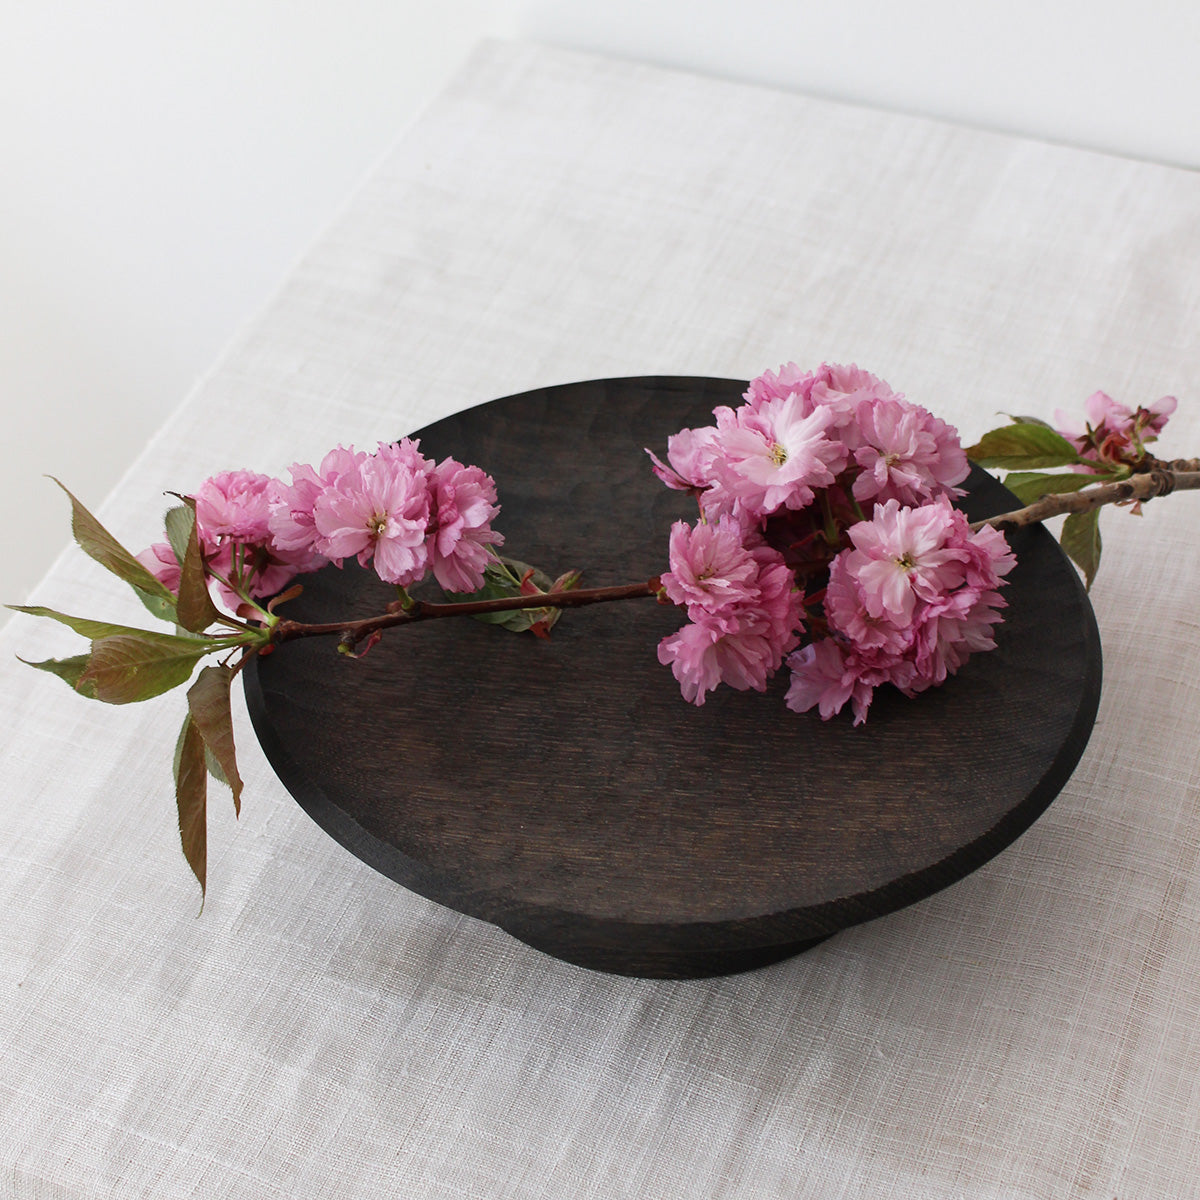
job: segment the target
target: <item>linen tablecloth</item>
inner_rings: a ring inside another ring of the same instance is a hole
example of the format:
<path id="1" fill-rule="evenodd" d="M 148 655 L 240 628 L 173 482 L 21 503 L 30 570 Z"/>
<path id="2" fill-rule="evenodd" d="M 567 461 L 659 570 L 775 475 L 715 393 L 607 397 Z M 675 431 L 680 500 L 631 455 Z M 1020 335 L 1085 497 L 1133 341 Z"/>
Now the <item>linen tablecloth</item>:
<path id="1" fill-rule="evenodd" d="M 0 990 L 0 1195 L 20 1197 L 542 1198 L 1181 1197 L 1200 1195 L 1200 637 L 1197 497 L 1182 495 L 1104 517 L 1105 559 L 1092 595 L 1106 652 L 1104 696 L 1094 737 L 1067 788 L 1033 829 L 978 873 L 911 909 L 844 933 L 802 957 L 750 974 L 685 983 L 596 975 L 537 954 L 496 929 L 437 907 L 374 874 L 321 832 L 277 784 L 236 704 L 246 797 L 238 823 L 222 793 L 213 805 L 205 910 L 177 846 L 169 763 L 182 695 L 123 710 L 91 704 L 14 660 L 76 652 L 71 634 L 16 617 L 0 635 Z M 487 43 L 400 141 L 254 322 L 151 443 L 99 513 L 133 547 L 156 539 L 164 489 L 188 490 L 222 466 L 279 473 L 340 441 L 366 445 L 495 396 L 574 379 L 669 373 L 747 377 L 784 362 L 857 361 L 975 438 L 1004 412 L 1075 410 L 1099 387 L 1131 406 L 1174 392 L 1182 403 L 1160 446 L 1175 455 L 1200 453 L 1200 177 L 1184 171 L 523 44 Z M 33 599 L 67 611 L 141 620 L 122 585 L 74 551 L 59 560 Z M 51 483 L 29 503 L 62 504 Z"/>

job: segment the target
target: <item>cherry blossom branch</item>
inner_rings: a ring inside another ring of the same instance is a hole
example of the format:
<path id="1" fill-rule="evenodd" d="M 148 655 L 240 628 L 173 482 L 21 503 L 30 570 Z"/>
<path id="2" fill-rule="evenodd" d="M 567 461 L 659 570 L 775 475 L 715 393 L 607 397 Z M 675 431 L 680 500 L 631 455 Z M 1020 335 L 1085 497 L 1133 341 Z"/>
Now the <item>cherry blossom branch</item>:
<path id="1" fill-rule="evenodd" d="M 970 529 L 977 530 L 987 525 L 994 526 L 1006 525 L 1023 526 L 1040 522 L 1059 515 L 1088 512 L 1111 503 L 1139 502 L 1166 495 L 1174 490 L 1200 489 L 1200 460 L 1178 460 L 1172 463 L 1157 463 L 1151 470 L 1117 482 L 1103 484 L 1072 493 L 1055 493 L 1047 495 L 1025 507 L 973 522 Z"/>
<path id="2" fill-rule="evenodd" d="M 386 629 L 432 619 L 473 616 L 526 609 L 575 608 L 612 601 L 658 596 L 662 584 L 657 577 L 642 583 L 525 595 L 485 600 L 439 603 L 417 600 L 408 608 L 395 601 L 384 614 L 355 621 L 307 623 L 280 618 L 271 631 L 270 644 L 317 636 L 337 636 L 343 645 L 351 647 Z M 1125 480 L 1095 486 L 1073 493 L 1048 494 L 1030 505 L 972 523 L 971 529 L 1003 525 L 1022 526 L 1037 523 L 1059 515 L 1088 512 L 1108 504 L 1145 501 L 1178 490 L 1200 489 L 1200 459 L 1165 461 L 1156 460 L 1152 469 Z"/>
<path id="3" fill-rule="evenodd" d="M 418 600 L 406 609 L 399 600 L 390 605 L 387 612 L 378 616 L 354 621 L 313 624 L 281 619 L 273 626 L 270 642 L 274 644 L 306 637 L 337 635 L 343 644 L 351 646 L 384 629 L 430 619 L 471 616 L 524 609 L 573 608 L 613 601 L 657 596 L 661 586 L 660 580 L 656 577 L 641 583 L 535 594 L 484 600 L 444 603 L 434 603 Z"/>

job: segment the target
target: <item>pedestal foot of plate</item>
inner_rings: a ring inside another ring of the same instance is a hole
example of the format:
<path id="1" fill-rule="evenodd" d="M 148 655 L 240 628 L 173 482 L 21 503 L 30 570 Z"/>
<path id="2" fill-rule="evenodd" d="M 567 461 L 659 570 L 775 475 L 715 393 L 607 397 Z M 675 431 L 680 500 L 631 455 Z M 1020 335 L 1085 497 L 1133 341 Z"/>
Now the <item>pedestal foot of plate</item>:
<path id="1" fill-rule="evenodd" d="M 602 946 L 569 946 L 540 944 L 517 934 L 518 939 L 542 952 L 581 967 L 606 973 L 645 978 L 672 979 L 695 979 L 741 973 L 771 965 L 803 953 L 834 936 L 829 934 L 788 944 L 749 948 L 675 951 L 652 951 Z"/>

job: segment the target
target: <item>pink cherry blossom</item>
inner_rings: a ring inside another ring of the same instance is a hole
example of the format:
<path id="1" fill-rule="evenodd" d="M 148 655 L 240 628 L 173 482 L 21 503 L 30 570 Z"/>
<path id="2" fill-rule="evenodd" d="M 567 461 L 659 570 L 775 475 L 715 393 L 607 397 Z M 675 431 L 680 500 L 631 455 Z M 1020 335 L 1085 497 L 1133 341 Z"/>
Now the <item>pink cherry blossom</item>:
<path id="1" fill-rule="evenodd" d="M 277 593 L 297 574 L 355 555 L 364 566 L 371 562 L 382 579 L 405 587 L 419 580 L 430 566 L 447 590 L 474 590 L 481 586 L 490 548 L 503 540 L 489 525 L 497 512 L 495 484 L 482 470 L 447 459 L 438 467 L 421 453 L 418 442 L 407 438 L 380 444 L 374 455 L 340 445 L 325 455 L 318 468 L 293 463 L 290 484 L 245 470 L 224 472 L 205 481 L 195 494 L 199 547 L 215 597 L 236 611 L 246 595 L 257 597 Z M 173 592 L 179 587 L 180 568 L 170 544 L 160 541 L 138 557 Z"/>
<path id="2" fill-rule="evenodd" d="M 757 411 L 770 401 L 785 399 L 798 393 L 810 412 L 812 407 L 810 400 L 813 386 L 817 376 L 810 372 L 803 371 L 794 363 L 789 362 L 781 367 L 778 372 L 768 370 L 751 381 L 744 396 L 746 404 L 751 411 Z"/>
<path id="3" fill-rule="evenodd" d="M 965 516 L 960 515 L 962 519 L 955 531 L 955 537 L 962 539 L 962 545 L 968 556 L 965 563 L 967 586 L 978 591 L 984 591 L 999 586 L 999 580 L 1008 574 L 1016 564 L 1016 559 L 1002 531 L 990 525 L 985 525 L 974 531 L 970 531 Z M 964 526 L 967 530 L 965 536 L 962 531 Z"/>
<path id="4" fill-rule="evenodd" d="M 787 363 L 777 372 L 768 371 L 751 381 L 745 396 L 746 406 L 756 412 L 770 401 L 795 396 L 800 398 L 806 415 L 818 407 L 827 407 L 835 412 L 835 425 L 851 424 L 860 405 L 879 399 L 899 398 L 885 381 L 854 364 L 835 364 L 823 363 L 813 372 L 802 371 L 795 363 Z"/>
<path id="5" fill-rule="evenodd" d="M 427 550 L 432 571 L 439 584 L 448 592 L 471 592 L 483 586 L 484 569 L 490 557 L 489 546 L 503 544 L 503 536 L 491 529 L 490 522 L 498 512 L 496 489 L 493 479 L 477 466 L 465 466 L 448 457 L 434 469 L 430 477 L 433 500 L 433 510 L 427 536 Z"/>
<path id="6" fill-rule="evenodd" d="M 702 615 L 661 641 L 658 648 L 659 662 L 670 666 L 686 700 L 699 706 L 704 704 L 706 694 L 723 683 L 737 690 L 765 690 L 767 680 L 780 665 L 781 659 L 776 642 L 766 625 L 747 624 L 747 628 L 732 630 Z"/>
<path id="7" fill-rule="evenodd" d="M 758 687 L 795 643 L 804 603 L 797 581 L 816 588 L 827 569 L 828 585 L 811 600 L 823 600 L 830 636 L 793 655 L 793 707 L 808 697 L 827 715 L 849 701 L 861 721 L 875 688 L 886 681 L 913 693 L 955 671 L 972 651 L 988 646 L 1003 603 L 996 589 L 1012 561 L 1002 537 L 991 531 L 971 536 L 965 518 L 949 504 L 970 469 L 955 429 L 857 365 L 823 364 L 812 373 L 790 363 L 752 379 L 740 407 L 716 407 L 713 426 L 683 430 L 668 441 L 668 466 L 651 454 L 655 473 L 668 487 L 697 493 L 704 520 L 693 529 L 679 522 L 672 530 L 663 592 L 688 610 L 690 624 L 662 643 L 659 656 L 671 666 L 687 697 L 698 704 L 719 682 Z M 875 502 L 872 520 L 858 520 L 864 502 Z"/>
<path id="8" fill-rule="evenodd" d="M 314 507 L 322 493 L 335 485 L 339 478 L 358 471 L 367 453 L 339 445 L 325 455 L 317 469 L 307 464 L 293 464 L 290 470 L 292 481 L 290 486 L 281 484 L 271 506 L 269 528 L 273 546 L 285 552 L 321 554 L 322 536 L 315 526 Z"/>
<path id="9" fill-rule="evenodd" d="M 265 545 L 270 537 L 269 524 L 271 504 L 277 497 L 280 485 L 276 479 L 246 470 L 224 471 L 206 480 L 194 494 L 197 525 L 208 539 L 229 539 L 240 543 Z"/>
<path id="10" fill-rule="evenodd" d="M 847 569 L 848 554 L 844 552 L 836 557 L 830 567 L 829 578 L 824 597 L 824 611 L 832 629 L 842 634 L 857 648 L 864 651 L 882 651 L 892 655 L 901 655 L 909 648 L 912 639 L 910 626 L 896 623 L 886 612 L 871 612 L 879 607 L 873 604 L 869 607 L 861 588 L 861 581 Z"/>
<path id="11" fill-rule="evenodd" d="M 278 506 L 286 490 L 280 480 L 246 470 L 222 472 L 205 481 L 194 494 L 197 532 L 205 565 L 215 578 L 213 588 L 219 599 L 234 609 L 242 602 L 235 589 L 240 586 L 252 596 L 269 595 L 281 589 L 299 572 L 314 569 L 325 561 L 310 549 L 277 545 L 271 534 L 272 510 Z"/>
<path id="12" fill-rule="evenodd" d="M 799 640 L 798 632 L 803 622 L 803 594 L 797 589 L 793 575 L 778 552 L 768 546 L 752 547 L 751 553 L 760 566 L 757 582 L 758 598 L 753 607 L 754 621 L 757 631 L 767 638 L 771 648 L 773 661 L 772 672 L 779 667 L 785 654 L 796 646 Z M 747 628 L 752 624 L 743 611 L 739 610 L 742 625 Z"/>
<path id="13" fill-rule="evenodd" d="M 769 677 L 781 666 L 785 655 L 797 644 L 802 617 L 802 596 L 795 588 L 792 574 L 778 552 L 762 544 L 742 545 L 739 525 L 726 516 L 717 525 L 701 524 L 691 529 L 681 521 L 673 527 L 671 537 L 671 571 L 661 578 L 669 598 L 687 608 L 689 623 L 659 644 L 659 662 L 671 666 L 685 699 L 700 706 L 707 693 L 723 682 L 737 690 L 764 690 Z"/>
<path id="14" fill-rule="evenodd" d="M 714 499 L 720 504 L 728 503 L 754 517 L 763 517 L 781 508 L 800 509 L 814 501 L 814 488 L 833 484 L 836 475 L 847 463 L 846 447 L 827 435 L 835 415 L 828 408 L 806 413 L 802 395 L 795 393 L 785 398 L 765 401 L 755 412 L 741 407 L 730 420 L 718 411 L 718 432 L 713 440 L 719 452 L 711 464 L 716 483 Z"/>
<path id="15" fill-rule="evenodd" d="M 373 561 L 377 573 L 384 581 L 407 587 L 424 575 L 428 561 L 426 537 L 430 513 L 430 497 L 424 471 L 415 471 L 405 455 L 375 454 L 341 476 L 316 499 L 313 510 L 314 524 L 321 539 L 318 545 L 332 559 L 356 556 L 363 566 Z"/>
<path id="16" fill-rule="evenodd" d="M 897 397 L 875 399 L 860 405 L 856 414 L 859 444 L 854 452 L 854 462 L 863 469 L 853 484 L 853 495 L 859 502 L 897 500 L 904 505 L 917 505 L 941 495 L 962 494 L 954 487 L 968 476 L 969 464 L 954 429 L 922 408 Z"/>
<path id="17" fill-rule="evenodd" d="M 727 516 L 723 516 L 717 523 L 700 523 L 693 528 L 680 520 L 673 525 L 669 540 L 670 570 L 661 577 L 663 589 L 673 602 L 691 610 L 702 609 L 711 614 L 757 600 L 760 565 L 744 546 L 740 526 Z"/>
<path id="18" fill-rule="evenodd" d="M 674 490 L 695 491 L 703 490 L 713 482 L 712 462 L 718 451 L 715 442 L 717 428 L 709 426 L 696 429 L 683 429 L 668 438 L 668 465 L 663 463 L 651 450 L 645 450 L 652 461 L 652 470 L 661 481 Z"/>
<path id="19" fill-rule="evenodd" d="M 271 510 L 287 489 L 279 480 L 247 470 L 224 471 L 204 481 L 194 494 L 196 531 L 201 557 L 210 576 L 209 587 L 216 599 L 234 611 L 244 602 L 239 590 L 253 597 L 268 595 L 281 590 L 297 573 L 322 564 L 325 560 L 309 551 L 277 547 L 270 532 Z M 181 568 L 169 543 L 160 541 L 138 557 L 173 593 L 178 591 Z"/>
<path id="20" fill-rule="evenodd" d="M 395 442 L 380 442 L 375 456 L 390 464 L 402 467 L 411 472 L 415 479 L 424 479 L 428 481 L 434 473 L 434 462 L 421 453 L 419 440 L 404 437 Z"/>
<path id="21" fill-rule="evenodd" d="M 178 595 L 181 573 L 180 565 L 170 544 L 166 542 L 155 543 L 135 556 L 172 594 Z"/>
<path id="22" fill-rule="evenodd" d="M 860 418 L 863 411 L 880 402 L 889 400 L 904 401 L 903 396 L 893 390 L 887 382 L 854 364 L 822 364 L 814 374 L 809 400 L 814 407 L 828 408 L 835 414 L 834 427 L 851 452 L 860 444 Z"/>
<path id="23" fill-rule="evenodd" d="M 941 495 L 954 495 L 970 469 L 954 428 L 907 400 L 884 381 L 855 365 L 823 364 L 814 372 L 804 372 L 792 362 L 775 371 L 767 371 L 750 382 L 742 406 L 715 408 L 715 426 L 682 430 L 668 440 L 668 464 L 649 451 L 655 473 L 668 487 L 700 493 L 703 513 L 708 517 L 735 516 L 747 527 L 784 509 L 796 511 L 813 504 L 817 490 L 833 486 L 836 477 L 849 467 L 850 473 L 841 483 L 857 502 L 896 500 L 912 506 Z"/>
<path id="24" fill-rule="evenodd" d="M 793 678 L 786 703 L 797 712 L 816 706 L 826 720 L 850 701 L 857 724 L 864 720 L 876 687 L 889 682 L 909 696 L 941 683 L 974 653 L 994 647 L 992 630 L 1005 603 L 998 590 L 1016 562 L 1002 533 L 988 526 L 972 532 L 964 515 L 943 498 L 918 508 L 902 509 L 895 500 L 876 507 L 873 520 L 850 527 L 853 548 L 840 553 L 832 564 L 824 603 L 830 636 L 788 656 Z"/>
<path id="25" fill-rule="evenodd" d="M 942 683 L 962 666 L 972 654 L 996 647 L 991 629 L 1001 620 L 1000 610 L 1007 605 L 997 590 L 978 591 L 964 588 L 927 609 L 922 620 L 913 630 L 913 649 L 903 658 L 914 667 L 914 675 L 900 686 L 910 696 Z"/>
<path id="26" fill-rule="evenodd" d="M 965 519 L 944 499 L 916 508 L 901 508 L 896 499 L 875 507 L 874 519 L 853 525 L 848 532 L 854 548 L 838 557 L 834 564 L 857 581 L 862 602 L 871 617 L 887 617 L 900 625 L 910 622 L 917 601 L 927 601 L 964 583 L 966 552 L 950 534 L 957 520 L 965 525 Z"/>
<path id="27" fill-rule="evenodd" d="M 856 726 L 864 723 L 876 688 L 886 683 L 903 683 L 916 669 L 897 656 L 861 649 L 836 638 L 825 638 L 795 651 L 787 660 L 792 672 L 785 703 L 790 710 L 803 713 L 816 706 L 822 719 L 828 720 L 840 712 L 848 701 L 851 705 Z"/>

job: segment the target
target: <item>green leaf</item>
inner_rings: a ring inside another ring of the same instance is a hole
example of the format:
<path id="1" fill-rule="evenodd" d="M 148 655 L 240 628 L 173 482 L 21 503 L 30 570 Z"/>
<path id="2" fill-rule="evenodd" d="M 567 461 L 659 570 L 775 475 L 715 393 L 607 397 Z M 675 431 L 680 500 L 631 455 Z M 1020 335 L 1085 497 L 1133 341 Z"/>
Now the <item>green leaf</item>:
<path id="1" fill-rule="evenodd" d="M 113 537 L 61 482 L 54 478 L 55 483 L 68 495 L 72 505 L 72 530 L 75 540 L 88 555 L 139 592 L 173 603 L 174 598 L 167 588 L 141 563 Z"/>
<path id="2" fill-rule="evenodd" d="M 240 800 L 243 784 L 237 769 L 230 703 L 230 688 L 233 676 L 232 668 L 218 666 L 208 666 L 203 669 L 187 693 L 190 717 L 204 740 L 206 751 L 210 752 L 221 773 L 215 776 L 231 787 L 236 813 L 240 816 Z"/>
<path id="3" fill-rule="evenodd" d="M 230 784 L 219 762 L 206 744 L 205 751 L 206 767 L 210 776 L 218 782 L 229 788 Z M 235 809 L 240 814 L 240 807 L 235 801 Z"/>
<path id="4" fill-rule="evenodd" d="M 194 516 L 193 501 L 188 500 L 187 507 L 192 517 L 183 558 L 180 561 L 181 575 L 176 610 L 179 623 L 186 630 L 197 633 L 202 632 L 219 619 L 220 614 L 213 603 L 208 590 L 207 579 Z"/>
<path id="5" fill-rule="evenodd" d="M 174 771 L 178 818 L 182 849 L 186 859 L 200 884 L 203 898 L 206 886 L 206 809 L 207 793 L 205 760 L 203 739 L 189 712 L 185 719 L 176 745 Z"/>
<path id="6" fill-rule="evenodd" d="M 61 659 L 53 659 L 36 662 L 20 659 L 23 663 L 32 667 L 55 675 L 61 678 L 82 695 L 92 699 L 96 698 L 94 687 L 89 684 L 80 685 L 81 678 L 90 662 L 90 653 Z"/>
<path id="7" fill-rule="evenodd" d="M 1098 569 L 1102 546 L 1098 520 L 1100 510 L 1095 509 L 1084 513 L 1074 513 L 1067 516 L 1060 534 L 1060 542 L 1064 550 L 1082 571 L 1085 578 L 1085 586 L 1089 591 Z"/>
<path id="8" fill-rule="evenodd" d="M 526 632 L 535 625 L 542 621 L 548 627 L 556 622 L 561 613 L 561 609 L 551 608 L 529 608 L 491 614 L 477 614 L 475 618 L 496 624 L 513 632 Z"/>
<path id="9" fill-rule="evenodd" d="M 1017 424 L 1031 424 L 1053 429 L 1051 425 L 1040 417 L 1024 415 L 1003 414 L 1009 416 L 1010 421 Z"/>
<path id="10" fill-rule="evenodd" d="M 1074 464 L 1081 461 L 1075 447 L 1066 439 L 1049 427 L 1027 422 L 1014 423 L 986 433 L 980 442 L 966 450 L 967 457 L 986 467 L 1037 469 Z"/>
<path id="11" fill-rule="evenodd" d="M 513 588 L 512 594 L 520 594 L 520 581 L 529 573 L 530 582 L 541 591 L 550 590 L 553 585 L 549 576 L 542 570 L 520 561 L 500 555 L 499 565 L 491 564 L 485 570 L 485 579 L 490 570 L 498 580 L 510 582 Z"/>
<path id="12" fill-rule="evenodd" d="M 493 573 L 493 569 L 490 565 L 485 568 L 483 585 L 477 590 L 469 592 L 452 592 L 441 588 L 443 596 L 447 601 L 455 603 L 498 598 L 519 594 L 519 587 L 501 575 Z"/>
<path id="13" fill-rule="evenodd" d="M 182 563 L 186 555 L 188 541 L 195 524 L 194 508 L 186 504 L 180 504 L 169 509 L 164 516 L 164 526 L 168 541 L 171 546 L 178 563 Z"/>
<path id="14" fill-rule="evenodd" d="M 44 664 L 28 664 L 61 675 L 82 695 L 111 703 L 126 703 L 148 699 L 187 681 L 196 662 L 213 651 L 234 646 L 236 642 L 226 638 L 202 638 L 154 632 L 117 624 L 75 617 L 41 606 L 8 606 L 13 610 L 58 621 L 93 641 L 91 655 L 60 660 L 67 665 L 61 671 Z M 75 663 L 85 663 L 78 676 L 74 676 Z"/>
<path id="15" fill-rule="evenodd" d="M 154 616 L 162 620 L 174 623 L 176 622 L 176 608 L 174 596 L 164 597 L 150 594 L 131 584 L 132 589 L 147 610 Z"/>
<path id="16" fill-rule="evenodd" d="M 76 632 L 91 639 L 119 636 L 131 636 L 159 642 L 165 645 L 173 645 L 182 640 L 175 635 L 150 631 L 123 625 L 70 616 L 42 606 L 21 606 L 9 605 L 10 610 L 54 620 L 71 628 Z M 205 639 L 204 645 L 212 648 L 220 644 L 212 639 Z M 195 640 L 191 639 L 194 646 Z"/>
<path id="17" fill-rule="evenodd" d="M 484 571 L 484 582 L 482 587 L 472 592 L 451 592 L 441 589 L 447 600 L 455 603 L 511 597 L 521 594 L 519 584 L 520 572 L 513 579 L 498 564 L 488 563 Z M 502 616 L 507 614 L 481 614 L 487 617 Z"/>
<path id="18" fill-rule="evenodd" d="M 76 690 L 85 685 L 94 688 L 96 698 L 106 703 L 121 704 L 145 701 L 188 681 L 196 664 L 212 648 L 208 643 L 167 635 L 135 636 L 119 635 L 106 637 L 93 642 L 89 665 L 80 677 Z"/>
<path id="19" fill-rule="evenodd" d="M 502 558 L 497 562 L 489 563 L 485 568 L 483 586 L 476 591 L 468 593 L 442 593 L 452 602 L 463 602 L 516 597 L 524 594 L 521 589 L 521 581 L 530 571 L 529 581 L 540 591 L 554 590 L 554 583 L 546 573 L 518 560 Z M 525 632 L 541 622 L 544 629 L 554 624 L 561 614 L 561 609 L 548 607 L 475 614 L 473 618 L 484 623 L 497 625 L 514 632 Z M 578 582 L 579 573 L 575 571 L 571 586 Z"/>
<path id="20" fill-rule="evenodd" d="M 1074 492 L 1096 483 L 1104 482 L 1106 477 L 1090 474 L 1069 472 L 1063 473 L 1011 472 L 1004 480 L 1004 485 L 1025 505 L 1031 504 L 1045 495 Z"/>

